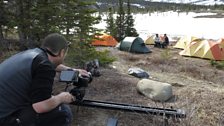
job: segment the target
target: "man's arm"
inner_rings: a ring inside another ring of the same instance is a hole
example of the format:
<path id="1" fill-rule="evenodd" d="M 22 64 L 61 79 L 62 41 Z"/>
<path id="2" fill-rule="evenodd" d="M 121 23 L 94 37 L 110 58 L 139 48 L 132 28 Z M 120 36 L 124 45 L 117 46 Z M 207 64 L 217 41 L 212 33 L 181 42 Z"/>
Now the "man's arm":
<path id="1" fill-rule="evenodd" d="M 52 89 L 54 81 L 55 73 L 55 69 L 50 62 L 46 59 L 45 55 L 40 54 L 33 60 L 32 67 L 32 82 L 30 88 L 29 95 L 33 109 L 38 113 L 42 113 L 50 111 L 55 108 L 59 105 L 63 103 L 69 103 L 73 101 L 75 99 L 74 98 L 71 94 L 67 92 L 63 92 L 57 95 L 53 96 L 52 95 Z"/>
<path id="2" fill-rule="evenodd" d="M 60 71 L 71 69 L 75 71 L 79 71 L 80 74 L 85 76 L 89 76 L 88 72 L 86 70 L 82 69 L 77 69 L 70 67 L 69 67 L 65 65 L 61 64 L 57 66 L 56 69 L 57 72 L 62 72 Z"/>
<path id="3" fill-rule="evenodd" d="M 73 102 L 75 98 L 69 93 L 67 92 L 63 92 L 59 94 L 43 101 L 42 101 L 32 104 L 33 109 L 38 113 L 43 113 L 48 112 L 55 108 L 61 104 L 63 103 L 67 104 Z"/>
<path id="4" fill-rule="evenodd" d="M 61 64 L 57 66 L 56 69 L 57 72 L 60 72 L 64 70 L 73 69 L 73 68 L 67 66 L 62 64 Z"/>

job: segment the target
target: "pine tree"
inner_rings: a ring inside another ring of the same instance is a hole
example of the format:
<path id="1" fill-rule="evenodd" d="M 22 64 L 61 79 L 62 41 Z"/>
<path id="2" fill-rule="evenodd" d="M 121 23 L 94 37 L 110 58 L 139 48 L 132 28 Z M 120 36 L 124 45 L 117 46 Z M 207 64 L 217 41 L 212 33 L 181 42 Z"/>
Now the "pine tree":
<path id="1" fill-rule="evenodd" d="M 97 33 L 98 31 L 99 30 L 92 26 L 99 23 L 100 19 L 100 17 L 94 15 L 96 12 L 93 5 L 96 3 L 93 1 L 89 1 L 77 0 L 77 8 L 76 10 L 72 10 L 76 13 L 77 13 L 76 18 L 76 20 L 74 20 L 75 24 L 76 24 L 74 28 L 73 26 L 74 34 L 74 38 L 75 36 L 74 42 L 76 42 L 72 44 L 74 44 L 73 52 L 75 53 L 71 54 L 75 58 L 72 60 L 74 60 L 81 64 L 77 64 L 77 65 L 81 65 L 82 64 L 86 61 L 91 58 L 96 54 L 95 51 L 96 51 L 94 47 L 90 46 L 96 32 Z"/>
<path id="2" fill-rule="evenodd" d="M 1 9 L 0 14 L 0 40 L 2 40 L 3 38 L 3 26 L 5 26 L 7 22 L 6 19 L 5 10 L 5 6 L 3 1 L 0 1 L 0 11 Z M 0 42 L 1 42 L 2 41 L 0 41 Z"/>
<path id="3" fill-rule="evenodd" d="M 16 8 L 15 16 L 17 21 L 18 32 L 20 41 L 20 46 L 22 46 L 20 47 L 25 46 L 25 41 L 27 37 L 27 30 L 26 32 L 27 27 L 25 26 L 28 21 L 29 20 L 25 18 L 29 16 L 25 15 L 29 13 L 25 12 L 26 1 L 21 0 L 17 0 L 16 2 L 15 0 L 15 5 L 17 5 Z"/>
<path id="4" fill-rule="evenodd" d="M 77 23 L 76 20 L 78 19 L 77 15 L 78 17 L 78 13 L 77 11 L 78 7 L 77 4 L 78 6 L 78 1 L 76 0 L 67 0 L 65 1 L 61 1 L 60 6 L 61 4 L 60 11 L 61 9 L 59 16 L 60 14 L 60 18 L 59 18 L 61 23 L 60 23 L 59 27 L 63 33 L 65 33 L 67 38 L 71 39 L 75 35 L 76 31 L 74 30 L 72 30 L 72 28 L 77 27 Z"/>
<path id="5" fill-rule="evenodd" d="M 62 4 L 61 5 L 60 0 L 56 0 L 52 1 L 48 0 L 39 0 L 34 4 L 34 8 L 32 10 L 33 18 L 36 20 L 32 23 L 33 25 L 30 30 L 32 31 L 34 37 L 39 41 L 43 38 L 50 33 L 56 32 L 60 32 L 59 25 L 60 27 L 61 22 L 61 18 L 63 18 L 63 15 L 61 14 L 62 10 L 61 8 Z"/>
<path id="6" fill-rule="evenodd" d="M 123 0 L 119 0 L 119 5 L 118 14 L 116 20 L 116 27 L 117 25 L 116 30 L 117 32 L 115 37 L 117 41 L 120 41 L 124 39 L 125 35 L 125 22 L 124 17 L 125 19 L 125 13 L 123 7 Z"/>
<path id="7" fill-rule="evenodd" d="M 134 27 L 134 21 L 133 17 L 131 13 L 130 0 L 128 0 L 127 5 L 127 12 L 125 26 L 125 36 L 128 36 L 137 37 L 138 35 L 137 31 Z"/>
<path id="8" fill-rule="evenodd" d="M 13 17 L 11 17 L 11 21 L 10 22 L 11 26 L 16 27 L 18 27 L 14 30 L 17 30 L 19 37 L 20 47 L 22 47 L 22 49 L 31 47 L 35 46 L 40 43 L 36 42 L 41 40 L 40 39 L 44 37 L 48 34 L 52 32 L 56 32 L 60 30 L 57 29 L 58 22 L 60 22 L 56 19 L 58 18 L 57 14 L 60 9 L 56 9 L 58 6 L 58 0 L 53 1 L 45 0 L 18 0 L 14 1 L 8 1 L 8 4 L 11 6 L 10 11 L 12 13 Z M 54 29 L 56 28 L 57 30 Z"/>
<path id="9" fill-rule="evenodd" d="M 77 18 L 76 21 L 77 25 L 75 29 L 76 32 L 80 41 L 83 41 L 89 43 L 92 39 L 93 38 L 95 33 L 99 31 L 97 28 L 93 27 L 96 24 L 98 24 L 101 18 L 100 16 L 94 16 L 97 11 L 95 9 L 93 5 L 96 3 L 92 0 L 93 1 L 88 1 L 78 0 Z"/>
<path id="10" fill-rule="evenodd" d="M 107 15 L 106 24 L 107 24 L 106 28 L 106 32 L 115 37 L 116 36 L 116 32 L 115 29 L 116 31 L 115 23 L 115 19 L 113 17 L 113 13 L 114 15 L 112 8 L 109 8 L 108 17 Z"/>

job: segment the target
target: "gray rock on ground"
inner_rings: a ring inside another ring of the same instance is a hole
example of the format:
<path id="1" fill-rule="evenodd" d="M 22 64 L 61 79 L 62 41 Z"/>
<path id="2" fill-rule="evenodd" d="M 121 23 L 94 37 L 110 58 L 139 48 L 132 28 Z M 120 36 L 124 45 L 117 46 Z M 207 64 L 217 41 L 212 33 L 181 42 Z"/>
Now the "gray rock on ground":
<path id="1" fill-rule="evenodd" d="M 167 83 L 160 82 L 147 79 L 143 79 L 139 81 L 137 85 L 137 90 L 142 94 L 151 99 L 155 101 L 164 102 L 171 98 L 173 96 L 172 89 L 172 85 Z"/>

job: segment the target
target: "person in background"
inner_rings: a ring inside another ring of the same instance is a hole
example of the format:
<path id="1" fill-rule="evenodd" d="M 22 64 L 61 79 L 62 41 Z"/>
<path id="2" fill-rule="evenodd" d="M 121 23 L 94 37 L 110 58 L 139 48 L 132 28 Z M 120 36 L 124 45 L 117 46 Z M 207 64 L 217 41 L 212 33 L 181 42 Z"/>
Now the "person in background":
<path id="1" fill-rule="evenodd" d="M 160 42 L 161 42 L 158 34 L 157 33 L 154 40 L 155 44 L 154 47 L 160 47 L 161 46 Z"/>
<path id="2" fill-rule="evenodd" d="M 165 33 L 164 35 L 164 39 L 163 37 L 164 40 L 162 44 L 162 48 L 166 48 L 169 44 L 169 39 Z"/>
<path id="3" fill-rule="evenodd" d="M 88 76 L 88 72 L 84 70 L 80 69 L 76 69 L 66 66 L 62 64 L 67 53 L 70 43 L 61 35 L 57 33 L 53 33 L 46 36 L 42 44 L 41 48 L 36 48 L 27 50 L 14 55 L 4 61 L 0 65 L 0 107 L 0 126 L 70 126 L 72 119 L 72 114 L 70 108 L 68 104 L 74 101 L 75 97 L 68 92 L 62 92 L 56 95 L 52 95 L 52 89 L 56 72 L 69 69 L 78 70 L 81 75 Z"/>

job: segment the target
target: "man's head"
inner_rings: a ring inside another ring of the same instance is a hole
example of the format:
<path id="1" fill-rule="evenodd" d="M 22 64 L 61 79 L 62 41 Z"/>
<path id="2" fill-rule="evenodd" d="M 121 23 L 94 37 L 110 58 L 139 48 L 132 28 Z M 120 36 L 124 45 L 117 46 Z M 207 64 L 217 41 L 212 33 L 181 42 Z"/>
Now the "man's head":
<path id="1" fill-rule="evenodd" d="M 63 61 L 66 55 L 70 42 L 69 42 L 61 35 L 57 33 L 52 33 L 45 37 L 42 44 L 42 48 L 45 48 L 51 59 L 53 59 L 52 61 L 57 65 L 61 64 Z"/>
<path id="2" fill-rule="evenodd" d="M 69 42 L 61 35 L 57 33 L 52 33 L 45 37 L 43 42 L 42 45 L 43 48 L 48 48 L 53 54 L 57 54 L 58 53 L 63 49 L 67 50 Z"/>

